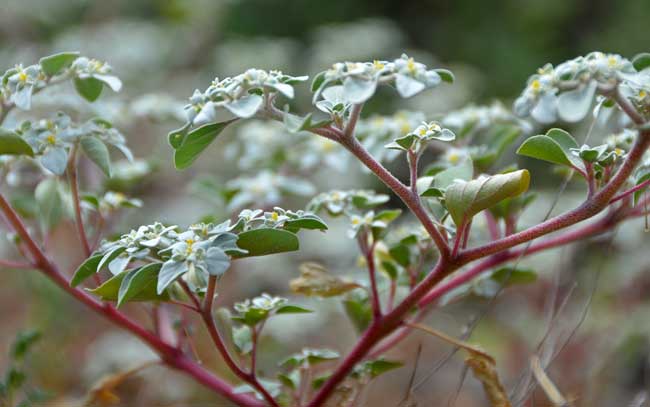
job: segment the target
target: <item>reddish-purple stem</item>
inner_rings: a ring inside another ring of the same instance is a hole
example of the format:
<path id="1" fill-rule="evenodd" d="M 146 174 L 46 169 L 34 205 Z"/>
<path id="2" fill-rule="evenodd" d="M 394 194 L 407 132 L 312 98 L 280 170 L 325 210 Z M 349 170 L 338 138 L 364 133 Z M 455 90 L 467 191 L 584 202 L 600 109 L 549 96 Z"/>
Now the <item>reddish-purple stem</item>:
<path id="1" fill-rule="evenodd" d="M 34 266 L 40 270 L 57 285 L 63 290 L 86 306 L 109 320 L 118 326 L 132 333 L 158 353 L 165 364 L 173 368 L 183 371 L 202 384 L 241 406 L 250 407 L 263 407 L 263 403 L 248 395 L 235 393 L 232 386 L 203 368 L 188 358 L 178 349 L 164 342 L 152 333 L 148 331 L 109 304 L 100 302 L 82 290 L 71 287 L 67 279 L 47 257 L 28 231 L 21 219 L 2 194 L 0 194 L 0 208 L 13 228 L 23 241 L 27 249 L 34 259 Z"/>

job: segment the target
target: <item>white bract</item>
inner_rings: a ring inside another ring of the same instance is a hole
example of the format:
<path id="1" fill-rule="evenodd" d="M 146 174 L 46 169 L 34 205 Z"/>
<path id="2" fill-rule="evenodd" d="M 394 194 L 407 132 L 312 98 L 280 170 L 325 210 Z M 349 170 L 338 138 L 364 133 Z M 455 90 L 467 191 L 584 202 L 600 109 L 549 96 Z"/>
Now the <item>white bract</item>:
<path id="1" fill-rule="evenodd" d="M 280 71 L 267 71 L 259 69 L 249 69 L 245 73 L 232 77 L 228 77 L 221 80 L 216 78 L 208 88 L 203 92 L 196 90 L 190 98 L 190 103 L 184 107 L 189 123 L 196 126 L 217 121 L 218 108 L 225 108 L 237 117 L 247 118 L 254 116 L 262 106 L 264 93 L 274 93 L 279 92 L 288 98 L 294 98 L 293 84 L 307 80 L 306 76 L 295 77 L 284 74 Z"/>
<path id="2" fill-rule="evenodd" d="M 600 52 L 593 52 L 585 56 L 568 61 L 554 67 L 550 63 L 539 69 L 537 73 L 529 78 L 527 86 L 514 104 L 514 110 L 517 115 L 524 117 L 530 115 L 537 121 L 545 124 L 555 122 L 558 118 L 570 122 L 577 122 L 585 117 L 592 105 L 594 98 L 599 87 L 610 88 L 622 81 L 625 85 L 629 80 L 629 75 L 635 73 L 635 69 L 630 61 L 616 54 L 607 54 Z"/>
<path id="3" fill-rule="evenodd" d="M 338 91 L 341 99 L 348 103 L 355 104 L 363 103 L 373 96 L 379 83 L 394 85 L 401 97 L 409 98 L 428 88 L 436 87 L 442 80 L 440 75 L 435 69 L 430 69 L 404 54 L 393 61 L 376 60 L 372 62 L 343 62 L 335 63 L 329 70 L 322 72 L 316 76 L 313 102 L 318 105 L 320 97 L 328 98 L 325 91 L 328 86 L 341 85 Z"/>

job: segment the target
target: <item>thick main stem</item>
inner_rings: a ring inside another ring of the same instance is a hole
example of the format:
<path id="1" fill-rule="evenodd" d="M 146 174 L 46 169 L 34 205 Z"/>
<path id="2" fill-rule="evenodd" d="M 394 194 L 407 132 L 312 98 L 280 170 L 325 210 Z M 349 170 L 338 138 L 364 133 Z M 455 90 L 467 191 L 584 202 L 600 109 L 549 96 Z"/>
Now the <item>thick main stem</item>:
<path id="1" fill-rule="evenodd" d="M 570 226 L 595 215 L 604 209 L 611 199 L 627 180 L 650 144 L 650 135 L 646 132 L 641 132 L 623 164 L 607 185 L 578 208 L 528 229 L 508 236 L 478 248 L 462 251 L 458 256 L 450 258 L 448 246 L 431 220 L 410 190 L 392 175 L 365 150 L 355 138 L 341 140 L 342 144 L 350 151 L 403 200 L 425 227 L 440 250 L 440 259 L 428 276 L 419 284 L 412 291 L 396 308 L 382 318 L 374 320 L 351 351 L 310 403 L 309 407 L 321 406 L 353 367 L 364 358 L 371 348 L 387 335 L 401 325 L 404 318 L 429 291 L 451 273 L 463 265 L 475 260 L 501 252 L 519 244 L 527 242 L 541 236 Z"/>

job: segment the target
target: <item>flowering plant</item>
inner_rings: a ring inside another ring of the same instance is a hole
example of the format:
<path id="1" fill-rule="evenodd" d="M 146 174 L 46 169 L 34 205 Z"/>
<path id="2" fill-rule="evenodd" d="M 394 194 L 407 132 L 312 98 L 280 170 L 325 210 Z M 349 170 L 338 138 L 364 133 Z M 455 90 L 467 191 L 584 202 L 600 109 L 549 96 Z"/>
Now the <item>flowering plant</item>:
<path id="1" fill-rule="evenodd" d="M 403 364 L 382 357 L 414 329 L 431 330 L 418 323 L 427 311 L 472 294 L 485 296 L 509 284 L 535 281 L 534 271 L 507 264 L 523 257 L 608 231 L 625 220 L 648 216 L 650 176 L 650 53 L 629 60 L 619 55 L 595 52 L 555 66 L 546 65 L 530 77 L 512 112 L 502 104 L 469 107 L 430 119 L 421 113 L 401 111 L 393 115 L 362 117 L 363 106 L 382 87 L 394 88 L 398 97 L 407 98 L 455 81 L 450 70 L 430 68 L 405 55 L 392 61 L 340 62 L 314 76 L 312 106 L 300 113 L 287 104 L 307 77 L 254 69 L 233 77 L 214 80 L 204 91 L 195 90 L 185 108 L 186 124 L 167 135 L 178 170 L 189 168 L 227 128 L 249 120 L 239 128 L 240 137 L 225 148 L 231 156 L 239 157 L 241 169 L 265 168 L 255 174 L 230 180 L 221 188 L 203 182 L 202 187 L 221 197 L 230 215 L 224 219 L 199 219 L 186 227 L 156 222 L 113 237 L 104 230 L 105 220 L 121 210 L 143 207 L 142 201 L 108 189 L 82 195 L 78 175 L 79 162 L 86 157 L 107 179 L 130 171 L 112 164 L 112 148 L 134 162 L 126 137 L 108 121 L 96 117 L 77 123 L 64 113 L 26 121 L 0 130 L 0 168 L 3 178 L 18 179 L 27 172 L 38 180 L 34 193 L 35 211 L 22 210 L 4 190 L 0 196 L 0 211 L 11 230 L 16 251 L 24 260 L 0 260 L 3 267 L 36 269 L 90 309 L 141 339 L 170 367 L 183 372 L 221 396 L 241 406 L 323 406 L 329 399 L 351 407 L 363 387 L 376 377 Z M 301 264 L 300 275 L 289 283 L 294 294 L 340 301 L 361 337 L 350 351 L 307 348 L 280 361 L 275 376 L 256 368 L 265 322 L 280 314 L 308 314 L 313 311 L 287 298 L 265 294 L 216 309 L 215 300 L 234 263 L 241 259 L 298 251 L 302 234 L 329 231 L 325 219 L 340 217 L 348 223 L 348 236 L 358 248 L 367 277 L 355 280 L 338 276 L 316 263 Z M 12 68 L 3 75 L 0 90 L 0 122 L 14 110 L 31 111 L 33 98 L 44 88 L 70 81 L 82 99 L 95 102 L 105 86 L 117 92 L 122 84 L 106 63 L 68 52 L 42 58 L 37 64 Z M 519 219 L 535 196 L 528 192 L 534 171 L 501 165 L 506 152 L 516 143 L 518 155 L 558 165 L 569 178 L 576 173 L 585 184 L 585 200 L 576 208 L 526 228 Z M 338 170 L 348 165 L 352 157 L 382 182 L 410 213 L 384 207 L 391 196 L 367 190 L 337 190 L 319 193 L 304 175 L 321 164 Z M 69 278 L 54 261 L 43 243 L 52 227 L 67 217 L 74 221 L 84 259 Z M 242 383 L 236 385 L 201 366 L 190 351 L 185 323 L 202 323 L 227 366 Z M 470 355 L 467 363 L 491 397 L 509 404 L 496 375 L 494 358 L 477 348 L 459 343 Z M 611 135 L 601 144 L 580 143 L 568 132 L 558 127 L 535 135 L 541 124 L 582 121 L 591 111 Z M 124 308 L 131 302 L 143 303 L 157 318 L 153 331 Z M 306 209 L 286 210 L 276 206 L 285 194 L 312 198 Z M 399 180 L 383 164 L 403 158 L 409 169 L 408 180 Z M 194 319 L 174 325 L 163 310 L 190 311 Z M 20 180 L 10 185 L 20 190 Z"/>

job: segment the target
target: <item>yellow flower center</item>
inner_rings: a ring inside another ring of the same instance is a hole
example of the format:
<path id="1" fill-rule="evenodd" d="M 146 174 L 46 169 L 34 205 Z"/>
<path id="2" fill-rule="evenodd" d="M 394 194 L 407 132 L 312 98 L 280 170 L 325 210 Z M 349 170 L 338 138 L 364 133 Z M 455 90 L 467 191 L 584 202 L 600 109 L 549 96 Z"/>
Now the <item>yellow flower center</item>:
<path id="1" fill-rule="evenodd" d="M 416 69 L 414 60 L 412 59 L 414 58 L 409 58 L 407 62 L 407 69 L 412 73 L 414 73 Z"/>
<path id="2" fill-rule="evenodd" d="M 448 156 L 448 160 L 451 164 L 455 164 L 459 162 L 460 158 L 460 156 L 459 154 L 454 152 L 455 153 L 450 153 Z"/>
<path id="3" fill-rule="evenodd" d="M 647 96 L 647 92 L 644 90 L 640 90 L 638 94 L 639 98 L 643 98 L 642 99 L 646 97 Z"/>
<path id="4" fill-rule="evenodd" d="M 322 139 L 321 144 L 321 148 L 323 152 L 330 152 L 333 150 L 334 150 L 336 144 L 333 141 L 325 139 Z"/>
<path id="5" fill-rule="evenodd" d="M 608 57 L 608 65 L 611 67 L 615 67 L 617 64 L 617 58 L 613 56 L 609 56 L 611 57 Z"/>
<path id="6" fill-rule="evenodd" d="M 27 74 L 25 72 L 21 71 L 19 74 L 19 81 L 24 83 L 25 82 L 27 81 Z"/>
<path id="7" fill-rule="evenodd" d="M 357 225 L 360 224 L 360 219 L 358 218 L 353 218 L 352 217 L 351 222 L 353 225 Z"/>
<path id="8" fill-rule="evenodd" d="M 540 90 L 541 88 L 541 84 L 539 80 L 534 80 L 531 84 L 531 88 L 536 92 Z"/>
<path id="9" fill-rule="evenodd" d="M 373 65 L 376 70 L 380 70 L 384 68 L 385 66 L 386 65 L 377 60 L 374 60 L 373 63 Z"/>
<path id="10" fill-rule="evenodd" d="M 193 239 L 186 239 L 185 241 L 187 245 L 186 252 L 186 254 L 191 254 L 193 247 L 193 246 L 195 242 Z"/>
<path id="11" fill-rule="evenodd" d="M 46 139 L 49 144 L 54 145 L 56 142 L 56 136 L 53 134 L 51 134 L 47 136 Z"/>
<path id="12" fill-rule="evenodd" d="M 425 136 L 427 132 L 427 129 L 423 128 L 421 128 L 418 133 L 419 133 L 420 136 Z"/>
<path id="13" fill-rule="evenodd" d="M 271 213 L 271 217 L 273 221 L 277 221 L 279 218 L 279 217 L 278 213 L 274 211 L 274 212 Z"/>

